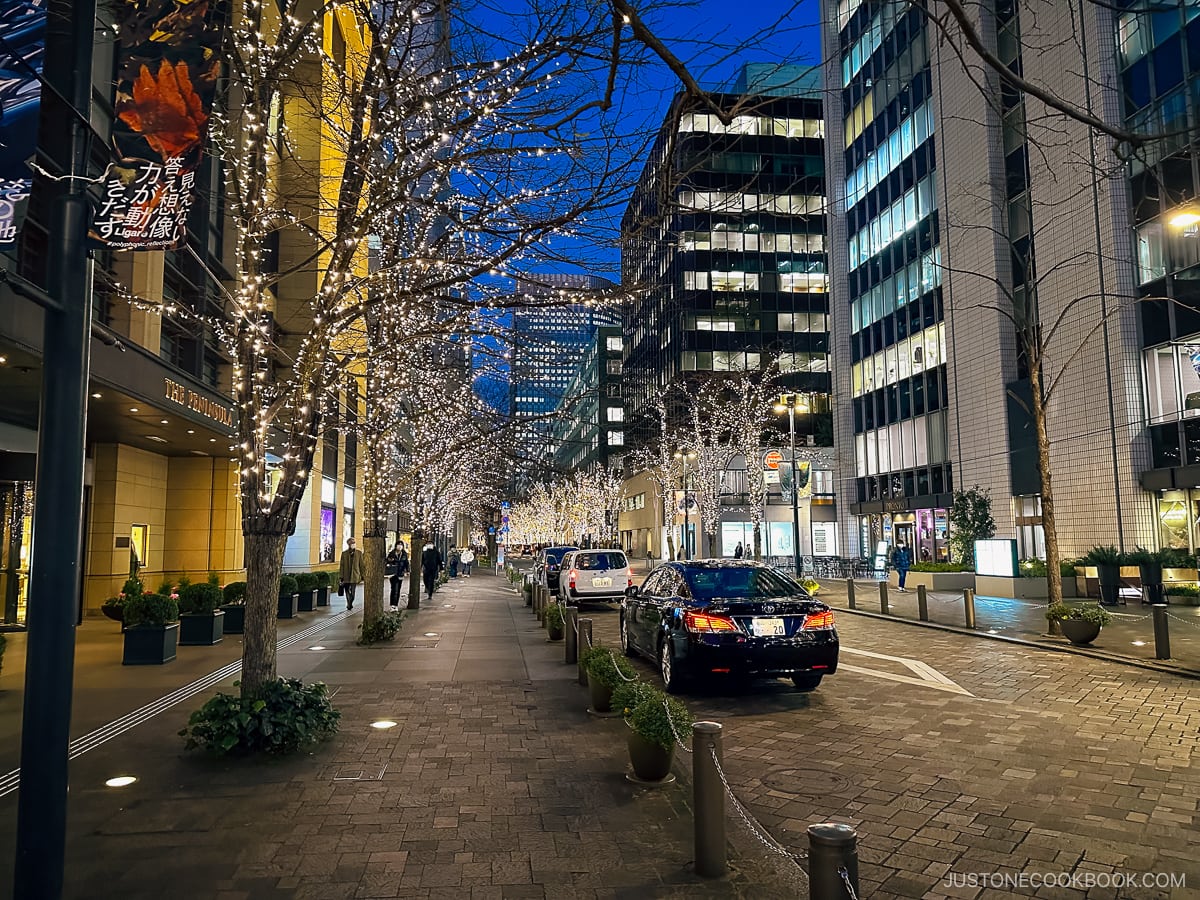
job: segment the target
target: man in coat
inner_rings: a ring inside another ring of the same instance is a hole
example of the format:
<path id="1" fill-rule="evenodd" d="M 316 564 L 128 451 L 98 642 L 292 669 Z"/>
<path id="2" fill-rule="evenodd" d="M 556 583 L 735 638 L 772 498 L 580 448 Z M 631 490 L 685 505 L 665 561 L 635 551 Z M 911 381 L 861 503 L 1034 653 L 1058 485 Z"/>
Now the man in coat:
<path id="1" fill-rule="evenodd" d="M 421 565 L 423 581 L 428 600 L 432 600 L 438 573 L 443 567 L 443 561 L 440 553 L 430 541 L 424 545 L 421 557 Z"/>
<path id="2" fill-rule="evenodd" d="M 347 548 L 341 555 L 339 567 L 339 578 L 347 600 L 347 610 L 353 610 L 356 588 L 364 579 L 364 561 L 363 552 L 355 548 L 355 541 L 352 537 L 347 540 Z"/>

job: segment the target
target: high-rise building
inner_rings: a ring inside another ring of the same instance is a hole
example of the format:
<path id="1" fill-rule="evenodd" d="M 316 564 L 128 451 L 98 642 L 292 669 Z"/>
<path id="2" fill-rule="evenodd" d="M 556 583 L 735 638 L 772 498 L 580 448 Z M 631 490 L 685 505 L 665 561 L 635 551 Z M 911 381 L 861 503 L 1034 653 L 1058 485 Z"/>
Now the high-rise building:
<path id="1" fill-rule="evenodd" d="M 625 417 L 622 389 L 621 363 L 624 340 L 619 326 L 605 325 L 597 328 L 592 342 L 582 358 L 558 408 L 551 435 L 555 470 L 566 473 L 588 469 L 596 465 L 607 467 L 614 466 L 625 451 Z"/>
<path id="2" fill-rule="evenodd" d="M 1028 411 L 1033 368 L 1050 391 L 1046 417 L 1060 546 L 1066 556 L 1078 555 L 1094 544 L 1144 545 L 1153 542 L 1153 507 L 1138 478 L 1149 462 L 1145 436 L 1127 196 L 1112 141 L 1015 88 L 967 51 L 965 58 L 937 32 L 925 11 L 909 3 L 823 0 L 823 37 L 830 139 L 826 147 L 831 199 L 830 262 L 837 434 L 842 466 L 840 487 L 849 552 L 867 554 L 881 541 L 905 540 L 921 560 L 948 558 L 948 513 L 954 490 L 979 486 L 991 492 L 998 537 L 1018 538 L 1021 556 L 1043 556 L 1042 494 L 1033 421 Z M 1108 122 L 1121 122 L 1121 95 L 1113 70 L 1117 20 L 1108 6 L 1023 0 L 992 0 L 969 8 L 973 26 L 1008 69 L 1052 90 L 1062 101 Z M 1039 345 L 1020 340 L 1013 322 L 1028 316 L 1041 320 Z"/>
<path id="3" fill-rule="evenodd" d="M 668 386 L 695 373 L 761 371 L 777 360 L 787 389 L 828 396 L 830 387 L 825 227 L 824 125 L 818 69 L 749 66 L 726 92 L 709 95 L 712 102 L 729 115 L 730 122 L 681 93 L 674 98 L 622 222 L 622 279 L 631 296 L 625 312 L 627 408 L 638 440 L 647 440 L 654 431 L 649 421 L 656 402 Z"/>

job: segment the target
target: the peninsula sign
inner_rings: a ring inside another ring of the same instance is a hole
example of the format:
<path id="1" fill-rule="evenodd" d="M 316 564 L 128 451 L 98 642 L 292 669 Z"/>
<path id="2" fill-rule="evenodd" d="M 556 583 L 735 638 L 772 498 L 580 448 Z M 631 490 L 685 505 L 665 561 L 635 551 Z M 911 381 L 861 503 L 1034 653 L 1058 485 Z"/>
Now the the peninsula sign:
<path id="1" fill-rule="evenodd" d="M 164 378 L 166 399 L 187 408 L 228 428 L 233 428 L 233 420 L 232 409 L 168 378 Z"/>

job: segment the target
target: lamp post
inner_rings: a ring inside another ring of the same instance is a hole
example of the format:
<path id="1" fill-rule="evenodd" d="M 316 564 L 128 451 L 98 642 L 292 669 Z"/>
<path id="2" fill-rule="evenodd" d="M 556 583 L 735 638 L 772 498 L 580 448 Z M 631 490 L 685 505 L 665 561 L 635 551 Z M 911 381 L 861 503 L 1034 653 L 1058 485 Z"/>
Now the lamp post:
<path id="1" fill-rule="evenodd" d="M 681 469 L 681 486 L 683 494 L 684 520 L 683 547 L 685 560 L 691 561 L 690 534 L 690 509 L 689 494 L 687 485 L 688 477 L 688 463 L 696 458 L 695 452 L 689 451 L 677 451 L 673 454 L 675 459 L 680 461 Z"/>
<path id="2" fill-rule="evenodd" d="M 779 403 L 775 405 L 774 410 L 780 414 L 786 411 L 788 415 L 790 456 L 791 486 L 793 529 L 793 544 L 794 574 L 797 581 L 801 576 L 800 529 L 799 522 L 798 488 L 796 452 L 795 416 L 798 394 L 781 394 Z"/>

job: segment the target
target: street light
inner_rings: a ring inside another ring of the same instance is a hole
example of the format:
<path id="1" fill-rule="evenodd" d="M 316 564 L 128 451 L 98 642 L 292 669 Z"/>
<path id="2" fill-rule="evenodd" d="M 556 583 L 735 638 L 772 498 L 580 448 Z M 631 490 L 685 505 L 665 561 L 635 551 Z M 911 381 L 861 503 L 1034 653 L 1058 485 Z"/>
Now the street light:
<path id="1" fill-rule="evenodd" d="M 781 394 L 779 402 L 774 407 L 775 412 L 781 414 L 787 411 L 789 424 L 790 464 L 793 525 L 793 544 L 794 574 L 798 580 L 801 576 L 801 561 L 798 495 L 799 491 L 796 451 L 795 414 L 798 405 L 803 401 L 802 411 L 811 411 L 811 397 L 792 394 Z"/>
<path id="2" fill-rule="evenodd" d="M 689 494 L 687 485 L 688 463 L 697 457 L 694 451 L 677 451 L 673 454 L 675 459 L 680 461 L 681 469 L 681 488 L 683 493 L 684 521 L 683 541 L 684 559 L 690 562 L 691 558 L 690 541 L 690 519 L 689 515 L 690 509 Z"/>

